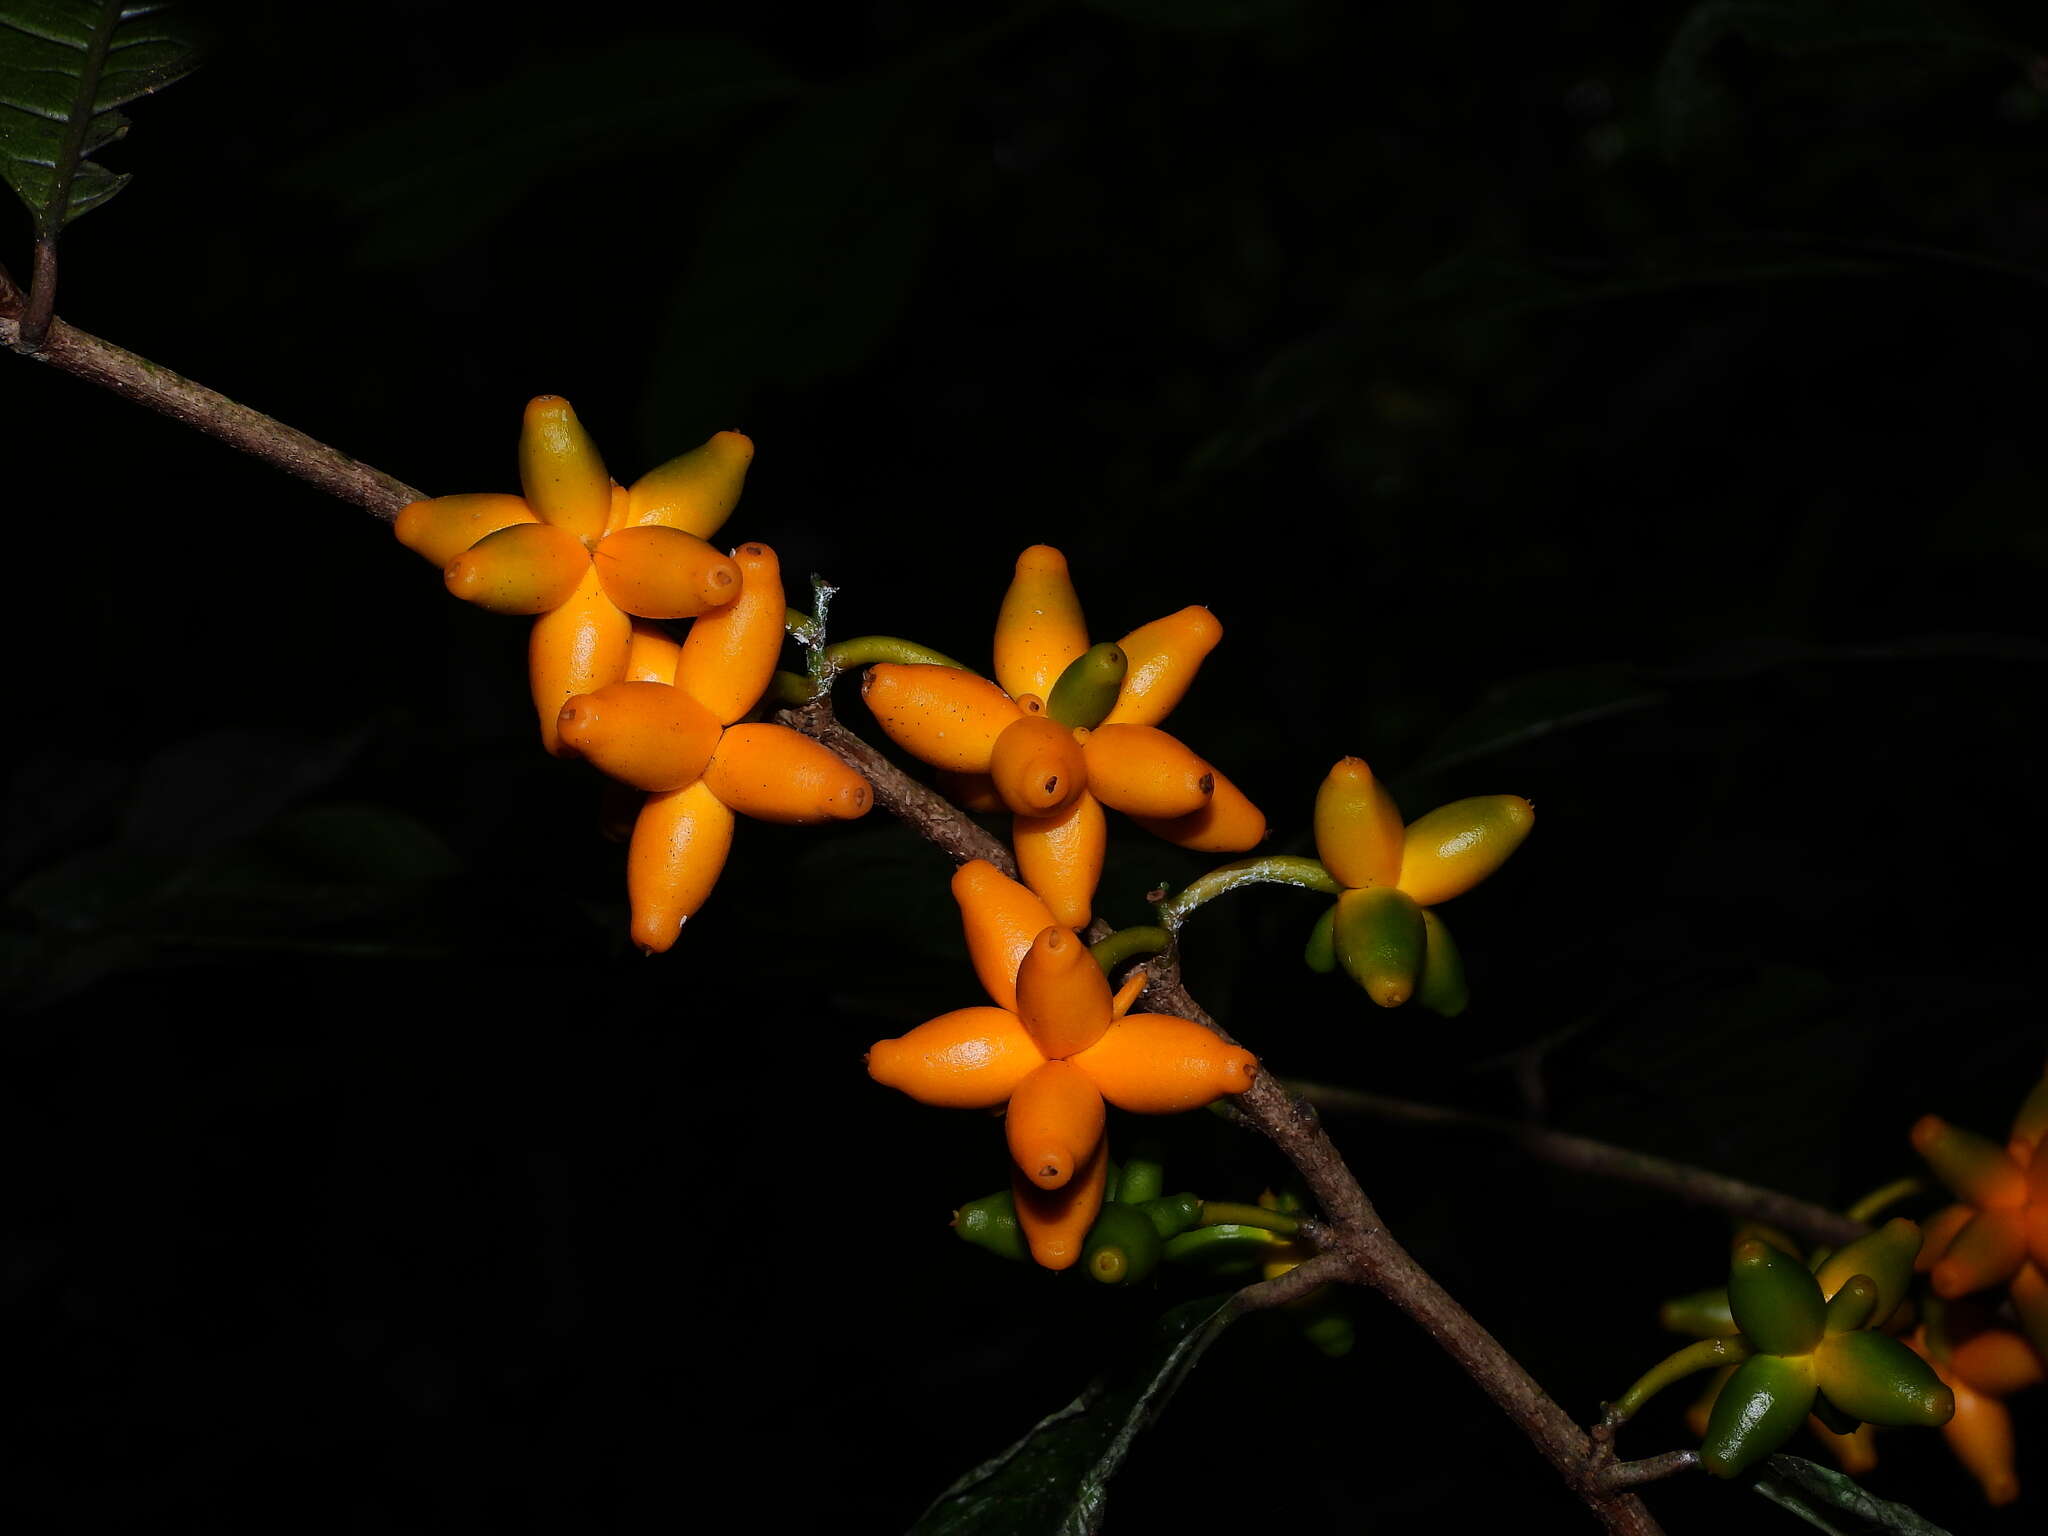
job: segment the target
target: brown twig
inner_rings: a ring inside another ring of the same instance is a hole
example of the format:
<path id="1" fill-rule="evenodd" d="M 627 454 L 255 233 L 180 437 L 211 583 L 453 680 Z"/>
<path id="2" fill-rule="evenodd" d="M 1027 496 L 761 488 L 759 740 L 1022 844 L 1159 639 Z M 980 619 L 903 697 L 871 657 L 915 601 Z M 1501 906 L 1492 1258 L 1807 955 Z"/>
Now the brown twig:
<path id="1" fill-rule="evenodd" d="M 1617 1427 L 1615 1423 L 1603 1419 L 1590 1430 L 1594 1480 L 1601 1487 L 1617 1492 L 1688 1471 L 1699 1465 L 1699 1453 L 1692 1449 L 1683 1449 L 1624 1463 L 1615 1459 L 1614 1444 Z"/>
<path id="2" fill-rule="evenodd" d="M 297 430 L 113 344 L 53 318 L 39 347 L 24 338 L 24 300 L 12 281 L 0 276 L 0 345 L 136 401 L 257 457 L 389 522 L 405 504 L 422 499 L 423 493 Z"/>
<path id="3" fill-rule="evenodd" d="M 836 721 L 829 695 L 822 695 L 806 704 L 777 714 L 774 719 L 819 741 L 868 778 L 879 806 L 906 823 L 959 864 L 983 858 L 1014 879 L 1018 870 L 1009 849 L 936 792 L 897 769 L 884 755 Z"/>
<path id="4" fill-rule="evenodd" d="M 1273 1278 L 1248 1285 L 1235 1294 L 1235 1303 L 1240 1311 L 1262 1310 L 1283 1306 L 1307 1296 L 1324 1285 L 1347 1280 L 1348 1261 L 1339 1253 L 1323 1252 L 1312 1256 L 1295 1267 Z"/>
<path id="5" fill-rule="evenodd" d="M 31 351 L 41 350 L 54 316 L 54 300 L 57 278 L 56 242 L 54 235 L 38 236 L 34 244 L 31 288 L 20 316 L 20 339 L 24 348 Z"/>
<path id="6" fill-rule="evenodd" d="M 1326 1084 L 1293 1082 L 1290 1089 L 1325 1112 L 1359 1114 L 1394 1123 L 1431 1128 L 1475 1131 L 1509 1141 L 1533 1158 L 1581 1173 L 1652 1188 L 1691 1204 L 1708 1206 L 1769 1223 L 1815 1242 L 1836 1247 L 1869 1231 L 1868 1225 L 1825 1207 L 1710 1171 L 1584 1137 L 1538 1126 Z"/>

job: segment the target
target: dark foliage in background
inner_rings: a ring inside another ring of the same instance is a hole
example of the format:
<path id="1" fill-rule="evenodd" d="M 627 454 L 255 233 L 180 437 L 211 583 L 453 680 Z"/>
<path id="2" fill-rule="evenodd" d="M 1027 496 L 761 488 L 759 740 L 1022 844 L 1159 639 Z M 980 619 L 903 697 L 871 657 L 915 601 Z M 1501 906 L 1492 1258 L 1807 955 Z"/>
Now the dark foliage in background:
<path id="1" fill-rule="evenodd" d="M 733 531 L 843 585 L 838 631 L 894 630 L 980 663 L 1014 554 L 1034 540 L 1066 549 L 1098 637 L 1200 600 L 1228 632 L 1174 726 L 1269 810 L 1277 848 L 1304 852 L 1314 785 L 1340 755 L 1368 756 L 1413 814 L 1467 793 L 1528 794 L 1541 825 L 1509 869 L 1450 913 L 1475 974 L 1464 1019 L 1381 1012 L 1297 959 L 1318 904 L 1288 890 L 1240 893 L 1190 926 L 1190 983 L 1278 1071 L 1519 1114 L 1535 1056 L 1550 1122 L 1838 1203 L 1913 1167 L 1905 1128 L 1928 1109 L 1997 1134 L 2042 1060 L 2038 908 L 2043 456 L 2038 385 L 2048 338 L 2048 76 L 2035 15 L 1926 3 L 1351 7 L 1328 0 L 1103 0 L 1065 5 L 688 8 L 665 27 L 463 4 L 216 9 L 213 57 L 100 158 L 135 181 L 66 238 L 60 313 L 434 492 L 516 488 L 512 443 L 528 395 L 567 394 L 624 477 L 733 424 L 760 449 Z M 936 855 L 881 817 L 847 830 L 742 829 L 718 896 L 665 960 L 627 951 L 621 850 L 597 839 L 595 780 L 534 750 L 520 624 L 459 608 L 377 522 L 172 426 L 10 357 L 0 361 L 16 680 L 6 839 L 5 1212 L 0 1257 L 9 1513 L 27 1529 L 654 1529 L 728 1490 L 795 1528 L 897 1529 L 1199 1285 L 1125 1296 L 1001 1264 L 951 1238 L 946 1213 L 1006 1177 L 996 1128 L 873 1088 L 859 1066 L 868 1042 L 977 997 Z M 1225 1335 L 1113 1490 L 1112 1529 L 1320 1515 L 1395 1530 L 1450 1510 L 1484 1528 L 1590 1528 L 1510 1425 L 1405 1322 L 1361 1298 L 1357 1355 L 1332 1365 L 1267 1317 Z M 1350 1126 L 1339 1137 L 1396 1232 L 1583 1419 L 1665 1349 L 1656 1302 L 1718 1278 L 1722 1223 L 1474 1144 Z M 1283 1170 L 1242 1134 L 1202 1117 L 1112 1131 L 1165 1152 L 1170 1186 L 1245 1199 Z M 1888 1433 L 1874 1487 L 1961 1531 L 1997 1528 L 1935 1438 Z M 1122 828 L 1101 905 L 1119 923 L 1204 863 Z M 1702 1477 L 1650 1492 L 1674 1532 L 1789 1519 Z M 2018 1399 L 2030 1488 L 2008 1527 L 2048 1498 L 2048 1404 Z M 1632 1454 L 1682 1443 L 1664 1410 L 1626 1432 Z M 12 208 L 0 236 L 20 272 L 29 221 Z"/>

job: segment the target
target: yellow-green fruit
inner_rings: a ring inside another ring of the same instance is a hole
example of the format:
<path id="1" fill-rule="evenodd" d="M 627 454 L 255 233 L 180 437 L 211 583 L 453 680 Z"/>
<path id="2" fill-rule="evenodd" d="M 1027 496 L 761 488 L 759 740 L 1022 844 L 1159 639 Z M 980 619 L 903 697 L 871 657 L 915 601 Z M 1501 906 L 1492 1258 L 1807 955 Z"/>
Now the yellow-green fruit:
<path id="1" fill-rule="evenodd" d="M 1381 886 L 1344 891 L 1337 901 L 1333 943 L 1338 961 L 1376 1004 L 1393 1008 L 1407 1002 L 1413 993 L 1425 954 L 1426 931 L 1421 910 L 1411 898 L 1393 887 Z"/>
<path id="2" fill-rule="evenodd" d="M 456 557 L 479 540 L 503 527 L 539 521 L 530 507 L 519 496 L 491 493 L 472 493 L 426 499 L 411 503 L 399 511 L 394 523 L 394 533 L 402 544 L 443 570 Z"/>
<path id="3" fill-rule="evenodd" d="M 1400 878 L 1405 836 L 1398 808 L 1363 759 L 1348 757 L 1334 765 L 1318 790 L 1314 813 L 1315 838 L 1319 859 L 1337 880 L 1348 887 L 1395 884 Z"/>
<path id="4" fill-rule="evenodd" d="M 1923 1237 L 1917 1224 L 1904 1218 L 1894 1218 L 1880 1228 L 1858 1238 L 1829 1255 L 1817 1268 L 1814 1275 L 1823 1295 L 1831 1300 L 1845 1283 L 1855 1275 L 1867 1275 L 1876 1285 L 1877 1297 L 1874 1320 L 1881 1325 L 1903 1301 Z"/>
<path id="5" fill-rule="evenodd" d="M 540 396 L 529 402 L 519 443 L 519 465 L 524 498 L 543 522 L 565 529 L 589 545 L 604 534 L 611 506 L 612 483 L 599 453 L 568 402 L 559 396 Z"/>
<path id="6" fill-rule="evenodd" d="M 1424 907 L 1433 906 L 1467 891 L 1495 871 L 1522 842 L 1533 826 L 1533 807 L 1526 799 L 1508 794 L 1461 799 L 1420 817 L 1405 830 L 1400 868 L 1400 887 Z"/>
<path id="7" fill-rule="evenodd" d="M 1818 1386 L 1834 1404 L 1852 1417 L 1883 1426 L 1937 1427 L 1947 1422 L 1954 1412 L 1954 1397 L 1925 1360 L 1894 1338 L 1877 1332 L 1857 1331 L 1829 1335 L 1812 1354 Z"/>
<path id="8" fill-rule="evenodd" d="M 590 556 L 580 540 L 566 530 L 539 523 L 509 525 L 486 536 L 449 563 L 443 577 L 450 594 L 494 613 L 532 616 L 550 612 L 571 598 L 590 566 Z"/>
<path id="9" fill-rule="evenodd" d="M 736 506 L 754 450 L 750 439 L 736 431 L 721 431 L 700 446 L 662 464 L 637 480 L 628 491 L 627 525 L 633 526 L 656 525 L 675 529 L 707 539 L 722 526 Z"/>

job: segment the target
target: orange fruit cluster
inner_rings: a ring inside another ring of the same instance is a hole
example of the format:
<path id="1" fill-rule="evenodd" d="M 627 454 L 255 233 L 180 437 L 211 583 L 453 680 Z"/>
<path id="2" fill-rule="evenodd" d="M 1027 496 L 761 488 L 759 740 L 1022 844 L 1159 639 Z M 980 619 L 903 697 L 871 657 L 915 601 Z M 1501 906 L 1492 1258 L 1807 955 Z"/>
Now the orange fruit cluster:
<path id="1" fill-rule="evenodd" d="M 1391 795 L 1361 758 L 1340 759 L 1319 789 L 1313 817 L 1318 859 L 1345 891 L 1319 921 L 1307 949 L 1310 966 L 1327 972 L 1340 964 L 1379 1006 L 1397 1007 L 1413 999 L 1447 1017 L 1461 1012 L 1468 1001 L 1462 963 L 1447 929 L 1431 908 L 1472 888 L 1501 866 L 1533 828 L 1533 805 L 1513 794 L 1474 797 L 1447 804 L 1405 826 Z"/>
<path id="2" fill-rule="evenodd" d="M 1049 1269 L 1066 1269 L 1081 1257 L 1085 1239 L 1102 1206 L 1107 1175 L 1106 1103 L 1133 1113 L 1160 1114 L 1190 1110 L 1252 1086 L 1256 1058 L 1201 1025 L 1174 1016 L 1126 1012 L 1143 982 L 1114 997 L 1102 970 L 1082 940 L 1056 919 L 1040 896 L 978 859 L 961 866 L 951 882 L 975 970 L 994 1005 L 955 1010 L 872 1047 L 866 1060 L 872 1077 L 926 1104 L 989 1109 L 1005 1106 L 1017 1216 L 1034 1259 Z"/>
<path id="3" fill-rule="evenodd" d="M 1114 646 L 1091 647 L 1066 560 L 1058 550 L 1040 544 L 1022 552 L 998 617 L 994 643 L 995 682 L 954 667 L 884 663 L 868 669 L 862 694 L 879 727 L 903 749 L 936 768 L 967 777 L 955 795 L 972 809 L 1005 807 L 1014 815 L 1012 843 L 1023 880 L 1069 929 L 1087 926 L 1108 839 L 1104 806 L 1122 811 L 1167 841 L 1202 852 L 1242 852 L 1265 837 L 1266 819 L 1232 782 L 1158 725 L 1179 702 L 1223 631 L 1206 608 L 1192 606 L 1135 630 Z"/>
<path id="4" fill-rule="evenodd" d="M 402 543 L 443 567 L 449 590 L 492 611 L 536 615 L 529 647 L 529 674 L 544 747 L 556 756 L 583 758 L 615 780 L 646 793 L 629 838 L 628 877 L 633 940 L 647 953 L 666 951 L 708 897 L 731 849 L 735 812 L 773 822 L 806 823 L 861 816 L 873 798 L 866 780 L 829 750 L 785 726 L 745 720 L 768 689 L 783 642 L 786 607 L 778 560 L 765 544 L 747 543 L 725 555 L 706 542 L 734 510 L 753 449 L 743 435 L 725 431 L 625 488 L 614 482 L 567 401 L 542 395 L 528 405 L 518 453 L 524 495 L 457 495 L 416 502 L 401 510 L 395 528 Z M 655 621 L 693 619 L 681 643 Z"/>

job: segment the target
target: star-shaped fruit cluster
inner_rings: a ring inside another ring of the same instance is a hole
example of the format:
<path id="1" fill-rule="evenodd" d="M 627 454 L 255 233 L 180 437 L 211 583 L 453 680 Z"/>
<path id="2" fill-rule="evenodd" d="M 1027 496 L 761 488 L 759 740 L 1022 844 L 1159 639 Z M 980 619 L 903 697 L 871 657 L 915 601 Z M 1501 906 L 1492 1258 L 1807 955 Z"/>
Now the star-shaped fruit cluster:
<path id="1" fill-rule="evenodd" d="M 1127 1012 L 1139 987 L 1114 995 L 1090 949 L 1032 891 L 981 859 L 961 865 L 951 882 L 974 968 L 994 1005 L 956 1009 L 873 1046 L 866 1057 L 871 1077 L 929 1105 L 986 1109 L 1004 1106 L 1016 1215 L 1033 1258 L 1049 1269 L 1065 1269 L 1078 1261 L 1104 1201 L 1108 1166 L 1105 1103 L 1136 1114 L 1168 1114 L 1194 1109 L 1251 1086 L 1257 1063 L 1252 1055 L 1199 1024 L 1175 1016 Z"/>
<path id="2" fill-rule="evenodd" d="M 1195 605 L 1143 626 L 1116 642 L 1091 645 L 1065 557 L 1041 544 L 1023 551 L 998 615 L 994 644 L 994 682 L 955 666 L 883 663 L 867 670 L 862 694 L 879 727 L 904 750 L 937 769 L 970 777 L 960 796 L 971 805 L 984 793 L 1014 814 L 1012 842 L 1022 880 L 1045 901 L 1060 924 L 1077 930 L 1089 922 L 1108 840 L 1104 806 L 1124 812 L 1166 841 L 1200 852 L 1241 852 L 1265 836 L 1266 819 L 1224 775 L 1158 725 L 1180 701 L 1223 631 L 1209 610 Z"/>
<path id="3" fill-rule="evenodd" d="M 1313 831 L 1321 864 L 1345 889 L 1314 927 L 1304 956 L 1311 967 L 1324 973 L 1341 966 L 1377 1005 L 1395 1008 L 1413 999 L 1445 1017 L 1463 1011 L 1468 998 L 1462 963 L 1446 927 L 1432 908 L 1472 888 L 1501 866 L 1533 828 L 1533 805 L 1517 795 L 1478 796 L 1451 802 L 1405 826 L 1391 796 L 1362 759 L 1347 756 L 1332 768 L 1317 793 Z"/>

